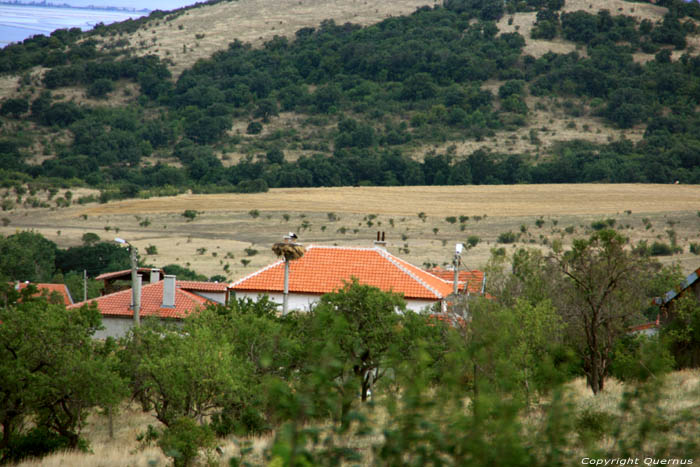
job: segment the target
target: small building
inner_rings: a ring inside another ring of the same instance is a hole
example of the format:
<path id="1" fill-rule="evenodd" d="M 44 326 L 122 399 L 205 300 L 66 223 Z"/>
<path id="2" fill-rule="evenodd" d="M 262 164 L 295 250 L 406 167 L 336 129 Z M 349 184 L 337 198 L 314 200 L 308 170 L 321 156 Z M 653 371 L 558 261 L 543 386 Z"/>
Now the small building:
<path id="1" fill-rule="evenodd" d="M 479 295 L 485 295 L 486 275 L 484 271 L 474 270 L 460 270 L 458 273 L 458 290 L 460 294 Z M 446 269 L 438 266 L 427 270 L 430 273 L 447 281 L 454 285 L 454 270 Z"/>
<path id="2" fill-rule="evenodd" d="M 165 320 L 181 320 L 194 312 L 201 310 L 214 303 L 213 301 L 179 287 L 175 276 L 166 275 L 164 280 L 146 284 L 141 287 L 141 305 L 139 315 L 141 319 L 154 318 Z M 95 334 L 95 338 L 120 337 L 125 335 L 133 325 L 132 289 L 126 289 L 72 305 L 68 308 L 77 308 L 94 302 L 102 315 L 104 330 L 99 331 Z"/>
<path id="3" fill-rule="evenodd" d="M 700 302 L 700 267 L 690 274 L 675 288 L 667 292 L 662 296 L 654 299 L 654 304 L 658 305 L 661 311 L 660 316 L 662 322 L 668 320 L 673 311 L 674 304 L 677 299 L 688 294 L 692 294 L 695 298 L 696 301 Z"/>
<path id="4" fill-rule="evenodd" d="M 128 269 L 117 271 L 100 274 L 94 280 L 103 281 L 104 285 L 101 291 L 101 295 L 105 295 L 122 290 L 130 289 L 131 285 L 131 279 L 132 269 Z M 163 279 L 165 275 L 163 269 L 142 267 L 137 269 L 137 274 L 143 277 L 148 277 L 148 283 L 151 284 L 155 283 Z"/>
<path id="5" fill-rule="evenodd" d="M 394 256 L 382 247 L 362 248 L 311 245 L 307 247 L 306 252 L 300 259 L 290 261 L 288 309 L 306 311 L 324 294 L 339 290 L 354 278 L 361 284 L 373 286 L 383 290 L 402 294 L 407 304 L 407 308 L 417 312 L 437 303 L 442 306 L 445 298 L 452 293 L 452 283 Z M 229 285 L 230 294 L 238 298 L 257 298 L 265 294 L 276 303 L 283 303 L 284 279 L 284 260 L 281 259 Z"/>
<path id="6" fill-rule="evenodd" d="M 220 304 L 225 304 L 227 295 L 228 283 L 197 281 L 177 281 L 177 287 L 213 302 Z"/>
<path id="7" fill-rule="evenodd" d="M 15 285 L 15 289 L 19 291 L 31 285 L 35 286 L 38 289 L 37 296 L 44 295 L 50 301 L 54 300 L 58 303 L 62 303 L 68 306 L 74 303 L 71 295 L 66 285 L 64 284 L 38 283 L 19 282 Z"/>

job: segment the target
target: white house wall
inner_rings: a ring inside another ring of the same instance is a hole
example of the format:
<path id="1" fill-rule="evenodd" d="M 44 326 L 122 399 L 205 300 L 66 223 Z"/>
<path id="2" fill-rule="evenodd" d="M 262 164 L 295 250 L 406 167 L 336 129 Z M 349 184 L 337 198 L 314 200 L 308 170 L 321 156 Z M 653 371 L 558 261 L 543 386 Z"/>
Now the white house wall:
<path id="1" fill-rule="evenodd" d="M 96 332 L 93 338 L 100 339 L 105 339 L 108 337 L 112 337 L 116 339 L 123 337 L 126 335 L 133 325 L 133 317 L 102 316 L 102 324 L 104 329 Z M 172 319 L 162 319 L 162 324 L 169 323 L 169 324 L 176 323 L 181 326 L 182 321 L 170 318 Z M 141 325 L 146 321 L 144 320 L 154 319 L 151 317 L 141 317 Z"/>
<path id="2" fill-rule="evenodd" d="M 107 337 L 120 338 L 126 335 L 133 325 L 133 318 L 129 317 L 123 317 L 103 316 L 102 319 L 103 330 L 100 330 L 95 333 L 94 337 L 100 339 L 106 339 Z"/>
<path id="3" fill-rule="evenodd" d="M 188 290 L 189 292 L 201 297 L 205 298 L 219 304 L 225 304 L 225 299 L 226 295 L 225 292 L 210 292 L 200 291 Z"/>
<path id="4" fill-rule="evenodd" d="M 290 311 L 294 310 L 309 311 L 314 304 L 319 300 L 320 295 L 304 294 L 298 294 L 290 293 L 288 299 L 288 307 Z M 280 305 L 280 311 L 283 300 L 283 293 L 238 292 L 235 293 L 236 298 L 249 298 L 255 300 L 262 296 L 266 295 L 274 302 Z M 437 301 L 410 299 L 406 300 L 407 309 L 416 312 L 421 312 L 427 307 L 431 306 Z"/>

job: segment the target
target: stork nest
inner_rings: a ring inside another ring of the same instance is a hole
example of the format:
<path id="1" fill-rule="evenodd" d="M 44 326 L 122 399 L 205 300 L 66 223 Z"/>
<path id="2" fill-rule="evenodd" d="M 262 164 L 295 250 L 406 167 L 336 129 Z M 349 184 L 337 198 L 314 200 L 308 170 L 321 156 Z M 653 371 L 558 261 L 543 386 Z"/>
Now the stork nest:
<path id="1" fill-rule="evenodd" d="M 300 259 L 305 253 L 305 248 L 303 245 L 296 243 L 275 243 L 272 247 L 272 251 L 279 257 L 283 256 L 287 261 Z"/>

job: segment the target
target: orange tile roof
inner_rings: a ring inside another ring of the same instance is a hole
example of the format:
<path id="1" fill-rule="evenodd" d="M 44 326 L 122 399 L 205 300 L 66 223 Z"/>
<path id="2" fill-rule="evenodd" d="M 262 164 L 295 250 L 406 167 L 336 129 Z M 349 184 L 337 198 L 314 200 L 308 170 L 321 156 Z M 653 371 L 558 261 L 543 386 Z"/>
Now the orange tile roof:
<path id="1" fill-rule="evenodd" d="M 223 283 L 200 281 L 177 281 L 177 287 L 178 287 L 184 290 L 190 290 L 208 292 L 226 292 L 228 285 L 227 283 Z"/>
<path id="2" fill-rule="evenodd" d="M 460 285 L 460 291 L 464 291 L 465 283 L 468 288 L 468 292 L 474 294 L 480 294 L 484 292 L 483 288 L 484 286 L 485 273 L 483 271 L 475 270 L 470 271 L 459 271 L 458 281 Z M 438 266 L 427 271 L 447 281 L 451 284 L 453 284 L 454 278 L 454 271 L 445 269 Z"/>
<path id="3" fill-rule="evenodd" d="M 23 282 L 19 284 L 19 291 L 25 288 L 30 284 L 35 286 L 38 290 L 38 294 L 35 295 L 41 295 L 43 291 L 46 291 L 49 295 L 54 292 L 60 294 L 63 298 L 64 304 L 69 305 L 73 304 L 73 301 L 69 291 L 66 285 L 64 284 L 36 283 L 32 284 L 27 282 Z"/>
<path id="4" fill-rule="evenodd" d="M 162 306 L 163 286 L 164 280 L 153 284 L 142 285 L 140 317 L 154 316 L 162 318 L 184 318 L 192 312 L 203 308 L 212 302 L 206 299 L 186 291 L 176 286 L 175 293 L 175 306 L 171 308 Z M 96 303 L 102 315 L 109 316 L 123 316 L 130 317 L 134 315 L 131 307 L 132 289 L 127 289 L 83 302 L 77 303 L 68 308 L 79 307 L 87 303 Z"/>
<path id="5" fill-rule="evenodd" d="M 355 277 L 361 284 L 374 286 L 384 290 L 403 294 L 405 298 L 439 300 L 451 293 L 452 287 L 448 282 L 417 267 L 412 265 L 380 248 L 359 248 L 320 246 L 307 246 L 306 254 L 301 259 L 290 261 L 289 292 L 296 293 L 323 294 L 335 291 L 343 287 L 344 283 Z M 268 292 L 282 292 L 284 279 L 284 260 L 280 260 L 231 284 L 230 288 L 235 291 Z"/>

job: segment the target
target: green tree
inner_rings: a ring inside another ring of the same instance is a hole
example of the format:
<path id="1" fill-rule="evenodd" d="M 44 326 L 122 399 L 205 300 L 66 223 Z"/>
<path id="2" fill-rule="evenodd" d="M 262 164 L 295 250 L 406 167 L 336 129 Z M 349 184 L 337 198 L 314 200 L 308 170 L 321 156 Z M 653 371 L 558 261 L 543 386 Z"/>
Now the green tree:
<path id="1" fill-rule="evenodd" d="M 199 449 L 213 447 L 215 440 L 214 434 L 208 426 L 198 425 L 196 421 L 190 418 L 182 417 L 175 421 L 165 429 L 160 438 L 158 444 L 166 455 L 173 458 L 175 467 L 189 467 L 197 457 Z"/>
<path id="2" fill-rule="evenodd" d="M 552 297 L 557 303 L 570 332 L 570 337 L 584 363 L 583 367 L 588 383 L 594 394 L 598 394 L 603 388 L 609 369 L 611 354 L 618 339 L 628 332 L 629 327 L 642 319 L 641 312 L 647 299 L 639 290 L 644 290 L 646 282 L 651 275 L 650 264 L 647 259 L 635 256 L 625 249 L 626 239 L 614 230 L 600 230 L 587 239 L 574 240 L 571 250 L 565 252 L 556 247 L 553 257 L 562 275 L 557 296 Z"/>
<path id="3" fill-rule="evenodd" d="M 55 244 L 45 238 L 41 234 L 31 231 L 23 231 L 4 238 L 0 236 L 0 274 L 13 280 L 18 280 L 36 282 L 48 281 L 53 275 L 55 267 L 55 260 L 57 248 Z"/>
<path id="4" fill-rule="evenodd" d="M 130 379 L 133 393 L 138 395 L 140 400 L 155 411 L 157 419 L 169 427 L 183 416 L 201 420 L 215 413 L 220 408 L 226 406 L 251 389 L 248 381 L 250 373 L 245 363 L 233 352 L 232 345 L 225 340 L 221 333 L 209 326 L 202 325 L 201 321 L 192 318 L 182 329 L 166 327 L 152 321 L 133 330 L 123 343 L 124 349 L 120 354 L 123 370 Z"/>
<path id="5" fill-rule="evenodd" d="M 406 303 L 401 296 L 390 292 L 384 292 L 375 287 L 360 284 L 354 279 L 337 292 L 323 295 L 312 311 L 310 339 L 319 342 L 319 336 L 326 336 L 321 340 L 324 350 L 315 348 L 313 352 L 323 352 L 317 355 L 333 355 L 338 363 L 336 376 L 338 383 L 336 387 L 342 397 L 342 406 L 341 417 L 346 417 L 358 388 L 361 392 L 361 400 L 366 402 L 370 388 L 384 373 L 386 369 L 383 364 L 390 346 L 399 339 L 397 329 L 400 318 L 399 312 L 405 310 Z"/>
<path id="6" fill-rule="evenodd" d="M 0 419 L 3 429 L 3 437 L 0 443 L 0 456 L 13 437 L 21 436 L 25 420 L 31 418 L 37 426 L 45 428 L 67 439 L 69 448 L 78 447 L 81 431 L 88 409 L 97 406 L 113 406 L 122 398 L 124 385 L 116 372 L 109 341 L 103 344 L 93 340 L 92 335 L 101 325 L 99 312 L 93 307 L 68 310 L 62 305 L 48 303 L 44 298 L 31 296 L 37 290 L 30 286 L 20 295 L 8 286 L 1 286 L 5 304 L 0 311 Z"/>

